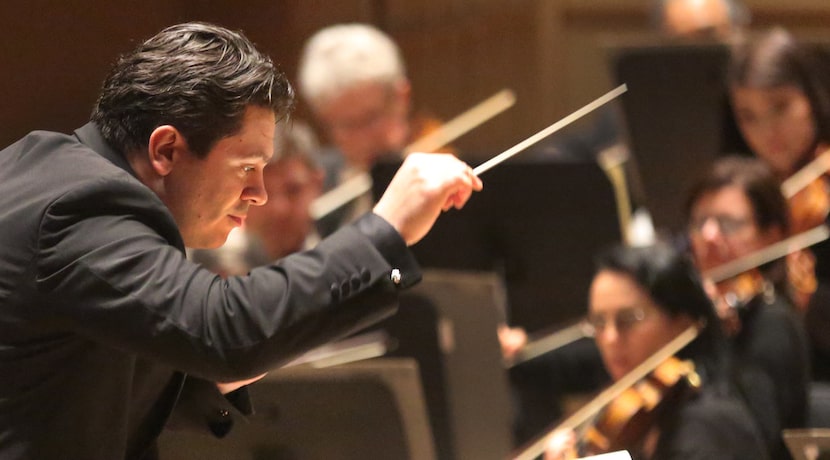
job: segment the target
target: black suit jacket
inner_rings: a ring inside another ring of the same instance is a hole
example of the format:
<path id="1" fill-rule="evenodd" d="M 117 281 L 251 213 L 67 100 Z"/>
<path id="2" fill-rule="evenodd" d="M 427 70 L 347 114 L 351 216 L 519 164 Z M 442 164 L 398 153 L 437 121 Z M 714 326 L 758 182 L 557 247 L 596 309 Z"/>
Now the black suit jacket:
<path id="1" fill-rule="evenodd" d="M 740 390 L 767 441 L 773 458 L 790 458 L 781 434 L 783 429 L 804 428 L 806 423 L 808 400 L 807 389 L 810 375 L 807 337 L 801 319 L 797 317 L 793 307 L 782 296 L 761 294 L 751 301 L 747 307 L 741 311 L 742 330 L 732 341 L 736 365 L 734 369 Z"/>
<path id="2" fill-rule="evenodd" d="M 175 418 L 180 426 L 213 426 L 218 435 L 227 430 L 235 410 L 216 390 L 211 381 L 231 381 L 260 374 L 323 342 L 351 332 L 394 312 L 397 289 L 413 283 L 421 277 L 408 249 L 395 230 L 379 216 L 369 214 L 320 243 L 316 249 L 252 271 L 249 276 L 224 280 L 185 259 L 182 240 L 171 214 L 155 194 L 137 180 L 123 156 L 109 148 L 91 123 L 70 136 L 46 132 L 33 132 L 0 153 L 0 458 L 85 459 L 145 458 L 153 452 L 154 440 L 177 405 L 186 411 Z M 400 284 L 390 281 L 391 268 L 399 268 L 403 276 Z"/>

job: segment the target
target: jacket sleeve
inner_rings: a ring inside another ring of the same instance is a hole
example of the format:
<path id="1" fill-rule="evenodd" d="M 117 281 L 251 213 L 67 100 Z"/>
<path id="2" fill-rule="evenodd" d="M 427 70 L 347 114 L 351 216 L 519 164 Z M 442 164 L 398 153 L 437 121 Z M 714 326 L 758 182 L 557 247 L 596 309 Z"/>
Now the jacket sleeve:
<path id="1" fill-rule="evenodd" d="M 396 311 L 397 290 L 420 280 L 417 264 L 400 236 L 384 219 L 370 213 L 322 241 L 315 249 L 287 257 L 271 265 L 253 270 L 248 276 L 223 279 L 185 259 L 179 234 L 169 213 L 152 192 L 134 181 L 118 178 L 95 181 L 61 196 L 47 208 L 41 221 L 36 260 L 37 288 L 42 298 L 32 315 L 48 315 L 80 334 L 210 380 L 229 381 L 259 375 L 316 346 L 376 322 Z"/>

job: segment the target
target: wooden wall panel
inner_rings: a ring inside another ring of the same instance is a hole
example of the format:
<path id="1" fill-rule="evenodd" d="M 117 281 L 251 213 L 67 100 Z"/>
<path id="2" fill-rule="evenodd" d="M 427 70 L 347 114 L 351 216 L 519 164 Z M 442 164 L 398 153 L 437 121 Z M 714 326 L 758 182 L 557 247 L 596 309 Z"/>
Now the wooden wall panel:
<path id="1" fill-rule="evenodd" d="M 0 2 L 0 25 L 5 34 L 0 46 L 0 95 L 4 103 L 0 115 L 0 144 L 4 145 L 33 129 L 70 130 L 86 121 L 101 82 L 115 56 L 167 25 L 188 20 L 210 20 L 243 31 L 271 56 L 294 82 L 301 45 L 314 31 L 328 24 L 353 21 L 373 22 L 400 42 L 413 81 L 415 106 L 429 111 L 447 120 L 503 87 L 512 87 L 518 95 L 518 105 L 478 131 L 456 142 L 462 149 L 481 153 L 501 150 L 577 108 L 608 88 L 601 42 L 649 31 L 649 0 L 516 0 L 508 2 L 501 0 L 252 0 L 242 3 L 229 0 L 147 0 L 140 2 L 109 2 L 101 0 L 34 0 Z M 757 29 L 779 24 L 805 35 L 827 35 L 826 24 L 830 23 L 830 3 L 825 0 L 747 0 Z M 308 112 L 301 103 L 296 116 L 308 119 Z"/>
<path id="2" fill-rule="evenodd" d="M 413 2 L 389 1 L 383 23 L 388 31 L 399 43 L 406 59 L 413 86 L 415 109 L 428 111 L 442 119 L 448 120 L 503 88 L 513 89 L 517 96 L 517 103 L 513 108 L 454 143 L 463 151 L 478 156 L 489 155 L 505 149 L 551 122 L 550 88 L 555 86 L 556 76 L 544 71 L 555 65 L 556 56 L 549 56 L 550 46 L 544 41 L 555 28 L 546 28 L 539 22 L 538 11 L 547 2 L 525 1 L 508 4 L 504 2 L 428 2 L 415 6 Z M 517 9 L 516 3 L 526 7 Z"/>
<path id="3" fill-rule="evenodd" d="M 0 98 L 3 102 L 0 112 L 0 145 L 4 146 L 33 129 L 73 130 L 87 120 L 101 83 L 117 54 L 131 48 L 136 41 L 151 35 L 165 26 L 179 21 L 184 16 L 180 6 L 167 1 L 149 0 L 139 3 L 90 2 L 78 0 L 58 1 L 4 2 L 0 5 L 0 28 L 5 36 L 0 44 Z"/>

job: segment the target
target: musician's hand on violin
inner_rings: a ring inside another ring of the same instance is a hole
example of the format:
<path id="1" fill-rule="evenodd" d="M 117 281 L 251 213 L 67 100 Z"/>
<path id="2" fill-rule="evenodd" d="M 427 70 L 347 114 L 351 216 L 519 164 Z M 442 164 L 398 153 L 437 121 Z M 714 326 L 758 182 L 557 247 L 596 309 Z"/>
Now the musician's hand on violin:
<path id="1" fill-rule="evenodd" d="M 375 207 L 374 212 L 389 222 L 401 235 L 408 245 L 414 245 L 427 234 L 442 210 L 446 211 L 453 207 L 461 209 L 474 191 L 482 190 L 482 183 L 467 164 L 448 154 L 433 154 L 413 153 L 407 157 Z"/>
<path id="2" fill-rule="evenodd" d="M 560 430 L 555 432 L 548 440 L 543 460 L 563 460 L 574 459 L 577 457 L 576 446 L 576 433 L 572 430 Z"/>
<path id="3" fill-rule="evenodd" d="M 516 353 L 526 345 L 527 341 L 527 335 L 524 329 L 520 328 L 512 328 L 502 323 L 498 328 L 498 336 L 501 347 L 503 358 L 507 361 L 512 360 Z"/>

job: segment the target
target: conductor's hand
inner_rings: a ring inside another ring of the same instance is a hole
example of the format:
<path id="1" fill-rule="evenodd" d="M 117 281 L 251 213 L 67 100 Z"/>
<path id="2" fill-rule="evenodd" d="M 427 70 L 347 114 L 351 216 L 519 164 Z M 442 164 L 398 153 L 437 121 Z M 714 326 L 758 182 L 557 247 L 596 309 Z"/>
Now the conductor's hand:
<path id="1" fill-rule="evenodd" d="M 503 358 L 508 361 L 513 360 L 517 353 L 527 344 L 528 340 L 527 333 L 523 328 L 517 327 L 510 327 L 505 324 L 500 324 L 497 329 L 498 338 L 501 346 Z"/>
<path id="2" fill-rule="evenodd" d="M 474 191 L 482 190 L 482 183 L 469 166 L 452 155 L 415 153 L 408 155 L 375 207 L 374 212 L 385 219 L 397 230 L 409 246 L 419 241 L 427 234 L 442 210 L 446 211 L 453 207 L 461 209 Z"/>

